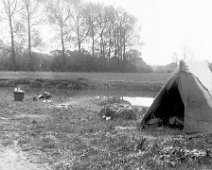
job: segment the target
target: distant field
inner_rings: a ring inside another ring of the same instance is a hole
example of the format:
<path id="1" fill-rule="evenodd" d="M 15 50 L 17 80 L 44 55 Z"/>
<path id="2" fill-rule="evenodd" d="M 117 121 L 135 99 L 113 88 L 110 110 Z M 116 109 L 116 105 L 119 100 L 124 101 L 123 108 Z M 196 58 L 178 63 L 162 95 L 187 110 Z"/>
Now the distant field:
<path id="1" fill-rule="evenodd" d="M 76 72 L 72 73 L 54 72 L 0 72 L 0 79 L 18 79 L 22 78 L 31 79 L 44 79 L 69 80 L 81 78 L 88 79 L 94 81 L 103 81 L 108 82 L 113 81 L 124 82 L 143 83 L 163 83 L 167 80 L 170 75 L 171 74 L 165 73 L 86 73 Z"/>

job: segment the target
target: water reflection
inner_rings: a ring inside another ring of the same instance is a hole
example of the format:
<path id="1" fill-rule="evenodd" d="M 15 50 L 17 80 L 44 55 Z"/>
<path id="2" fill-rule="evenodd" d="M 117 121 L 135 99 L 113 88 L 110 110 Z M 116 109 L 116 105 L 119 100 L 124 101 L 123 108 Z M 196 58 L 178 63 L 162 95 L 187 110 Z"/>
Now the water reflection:
<path id="1" fill-rule="evenodd" d="M 122 99 L 128 101 L 133 105 L 147 106 L 147 107 L 151 105 L 153 101 L 156 94 L 155 92 L 143 91 L 132 91 L 114 90 L 108 90 L 104 91 L 100 90 L 70 90 L 58 89 L 55 91 L 52 90 L 54 89 L 47 89 L 45 90 L 49 91 L 54 95 L 59 97 L 60 96 L 65 99 L 65 97 L 68 103 L 69 104 L 78 101 L 78 100 L 81 101 L 81 99 L 86 99 L 84 98 L 90 99 L 98 97 L 100 98 L 107 97 L 113 97 Z"/>
<path id="2" fill-rule="evenodd" d="M 149 107 L 152 103 L 154 99 L 155 98 L 147 97 L 123 97 L 123 100 L 129 101 L 132 105 L 146 106 Z"/>
<path id="3" fill-rule="evenodd" d="M 71 90 L 57 89 L 56 91 L 50 90 L 50 92 L 51 92 L 56 95 L 59 96 L 75 97 L 81 97 L 79 96 L 86 97 L 84 96 L 93 97 L 91 96 L 95 97 L 99 96 L 101 97 L 106 96 L 123 97 L 123 96 L 128 97 L 137 97 L 154 98 L 156 96 L 156 92 L 146 91 L 134 91 L 116 90 Z M 49 90 L 50 89 L 46 89 L 46 91 L 49 91 Z"/>

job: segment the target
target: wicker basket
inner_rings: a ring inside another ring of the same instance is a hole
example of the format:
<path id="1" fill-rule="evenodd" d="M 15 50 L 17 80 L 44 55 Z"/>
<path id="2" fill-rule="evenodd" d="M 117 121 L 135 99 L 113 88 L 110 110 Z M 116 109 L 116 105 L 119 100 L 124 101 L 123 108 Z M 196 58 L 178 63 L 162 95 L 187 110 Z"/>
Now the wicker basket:
<path id="1" fill-rule="evenodd" d="M 24 97 L 24 94 L 26 93 L 23 92 L 14 92 L 14 101 L 23 101 Z"/>

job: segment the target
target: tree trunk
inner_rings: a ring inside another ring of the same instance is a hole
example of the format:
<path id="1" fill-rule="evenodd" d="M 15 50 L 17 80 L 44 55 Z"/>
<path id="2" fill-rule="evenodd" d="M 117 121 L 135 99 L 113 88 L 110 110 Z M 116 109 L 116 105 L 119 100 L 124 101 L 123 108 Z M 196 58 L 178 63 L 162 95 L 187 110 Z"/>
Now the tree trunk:
<path id="1" fill-rule="evenodd" d="M 121 61 L 120 54 L 120 44 L 119 37 L 117 37 L 117 54 L 119 61 Z"/>
<path id="2" fill-rule="evenodd" d="M 119 38 L 118 43 L 119 41 L 118 45 L 119 43 L 119 49 L 118 52 L 119 50 L 119 55 L 120 61 L 123 61 L 122 54 L 122 40 L 121 31 L 121 27 L 120 25 L 119 32 Z"/>
<path id="3" fill-rule="evenodd" d="M 27 22 L 28 26 L 28 53 L 29 61 L 30 63 L 29 62 L 31 70 L 34 70 L 33 63 L 33 61 L 31 51 L 31 22 L 29 14 L 27 20 L 28 24 Z"/>
<path id="4" fill-rule="evenodd" d="M 80 37 L 79 26 L 77 26 L 77 34 L 78 48 L 78 52 L 82 51 L 81 50 L 81 42 Z"/>
<path id="5" fill-rule="evenodd" d="M 93 58 L 95 54 L 94 55 L 95 49 L 94 50 L 95 47 L 95 43 L 94 36 L 92 36 L 92 54 Z"/>
<path id="6" fill-rule="evenodd" d="M 11 43 L 11 56 L 13 64 L 13 68 L 12 68 L 15 72 L 16 70 L 16 61 L 15 50 L 14 39 L 13 28 L 12 23 L 12 19 L 13 18 L 9 17 L 9 25 L 10 29 Z"/>
<path id="7" fill-rule="evenodd" d="M 109 47 L 108 54 L 108 60 L 110 63 L 111 57 L 111 47 Z"/>
<path id="8" fill-rule="evenodd" d="M 95 53 L 94 55 L 95 51 L 95 36 L 93 23 L 92 22 L 91 31 L 92 45 L 92 55 L 94 58 Z"/>
<path id="9" fill-rule="evenodd" d="M 111 30 L 112 30 L 110 26 L 109 35 L 109 44 L 108 57 L 108 61 L 110 62 L 111 57 L 111 53 L 112 39 Z"/>
<path id="10" fill-rule="evenodd" d="M 78 42 L 78 52 L 81 52 L 81 44 L 79 39 Z"/>
<path id="11" fill-rule="evenodd" d="M 64 72 L 66 67 L 66 63 L 65 59 L 66 61 L 65 56 L 65 51 L 64 38 L 63 26 L 62 25 L 60 26 L 61 32 L 61 41 L 62 51 L 63 65 L 64 66 L 63 70 Z"/>
<path id="12" fill-rule="evenodd" d="M 101 57 L 105 58 L 103 57 L 105 57 L 104 54 L 104 42 L 102 32 L 100 35 L 101 40 L 100 41 L 100 45 L 101 53 L 100 51 Z"/>
<path id="13" fill-rule="evenodd" d="M 125 63 L 126 60 L 126 42 L 124 40 L 123 47 L 123 59 Z"/>
<path id="14" fill-rule="evenodd" d="M 103 54 L 103 58 L 105 58 L 105 43 L 103 39 L 103 44 L 102 48 L 103 48 L 102 52 Z"/>
<path id="15" fill-rule="evenodd" d="M 117 37 L 115 37 L 115 41 L 114 50 L 114 56 L 118 58 L 117 51 L 117 45 L 118 47 L 117 42 Z"/>

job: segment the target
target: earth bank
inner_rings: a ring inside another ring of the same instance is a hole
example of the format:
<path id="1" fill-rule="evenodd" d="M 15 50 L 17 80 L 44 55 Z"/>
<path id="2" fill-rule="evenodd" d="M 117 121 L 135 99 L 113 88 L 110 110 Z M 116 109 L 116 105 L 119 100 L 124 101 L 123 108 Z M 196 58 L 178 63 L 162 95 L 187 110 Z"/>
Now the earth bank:
<path id="1" fill-rule="evenodd" d="M 122 90 L 143 91 L 159 91 L 163 85 L 165 83 L 154 82 L 156 83 L 145 83 L 147 82 L 142 83 L 130 82 L 110 81 L 95 81 L 87 79 L 81 78 L 79 78 L 71 80 L 63 80 L 43 79 L 30 79 L 26 78 L 28 79 L 0 79 L 0 87 L 14 87 L 20 85 L 24 86 L 28 88 L 47 88 L 68 89 L 81 89 L 79 90 L 87 89 L 102 90 L 100 89 L 109 90 Z"/>

